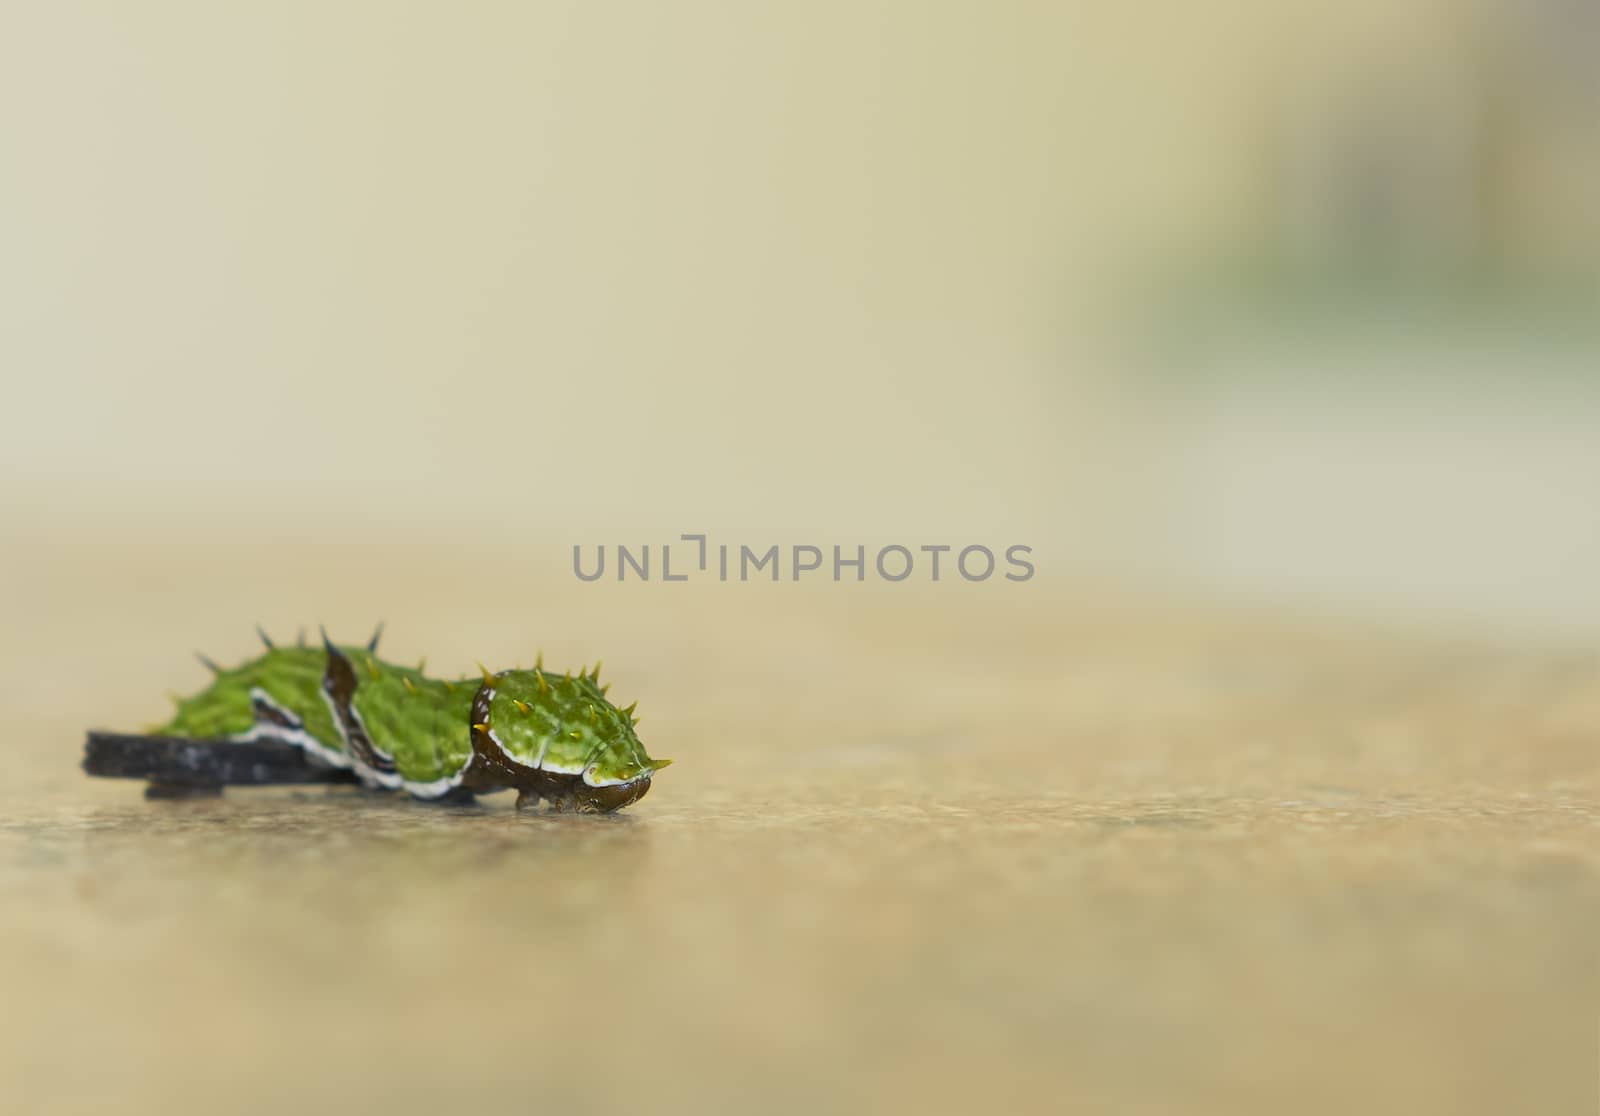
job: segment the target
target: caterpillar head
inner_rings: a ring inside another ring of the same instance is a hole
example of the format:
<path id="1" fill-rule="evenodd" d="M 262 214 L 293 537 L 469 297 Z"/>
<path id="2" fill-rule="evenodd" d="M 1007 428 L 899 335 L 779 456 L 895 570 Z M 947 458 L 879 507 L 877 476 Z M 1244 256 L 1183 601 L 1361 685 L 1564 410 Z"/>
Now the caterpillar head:
<path id="1" fill-rule="evenodd" d="M 634 705 L 621 710 L 609 702 L 597 684 L 598 666 L 594 676 L 559 674 L 541 669 L 504 671 L 487 677 L 480 697 L 487 698 L 486 736 L 513 763 L 549 776 L 566 777 L 559 785 L 559 797 L 583 812 L 612 812 L 636 801 L 648 791 L 653 774 L 672 761 L 651 759 L 635 732 Z"/>

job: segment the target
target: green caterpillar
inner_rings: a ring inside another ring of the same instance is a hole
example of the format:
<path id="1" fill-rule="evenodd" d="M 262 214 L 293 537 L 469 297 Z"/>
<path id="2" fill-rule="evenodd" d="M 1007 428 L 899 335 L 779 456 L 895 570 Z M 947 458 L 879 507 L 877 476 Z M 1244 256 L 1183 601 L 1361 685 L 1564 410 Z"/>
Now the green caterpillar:
<path id="1" fill-rule="evenodd" d="M 554 811 L 611 812 L 635 802 L 648 791 L 653 774 L 672 761 L 651 759 L 636 735 L 635 704 L 621 710 L 609 702 L 599 679 L 600 665 L 576 675 L 545 671 L 541 658 L 532 670 L 482 671 L 481 680 L 447 681 L 425 677 L 422 663 L 412 669 L 384 662 L 376 655 L 382 625 L 366 646 L 335 646 L 323 632 L 323 646 L 278 646 L 258 628 L 265 653 L 229 670 L 201 657 L 216 676 L 206 690 L 178 702 L 173 719 L 153 732 L 179 742 L 285 745 L 303 750 L 310 767 L 349 772 L 370 788 L 402 790 L 421 800 L 459 800 L 495 790 L 518 789 L 518 809 L 543 799 Z M 91 773 L 152 775 L 151 771 L 95 769 L 91 733 Z M 265 777 L 237 781 L 271 782 Z"/>

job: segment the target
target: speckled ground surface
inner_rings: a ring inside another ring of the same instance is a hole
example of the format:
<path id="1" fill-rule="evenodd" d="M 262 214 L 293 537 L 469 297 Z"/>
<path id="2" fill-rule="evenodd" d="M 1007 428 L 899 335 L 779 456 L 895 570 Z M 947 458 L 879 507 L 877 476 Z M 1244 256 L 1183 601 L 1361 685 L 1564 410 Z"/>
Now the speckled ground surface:
<path id="1" fill-rule="evenodd" d="M 186 566 L 124 554 L 118 563 L 14 547 L 3 668 L 8 777 L 0 791 L 0 1104 L 7 1111 L 970 1111 L 1596 1113 L 1600 1096 L 1600 658 L 1574 649 L 1180 608 L 1036 585 L 1031 596 L 910 595 L 601 587 L 590 595 L 530 574 L 526 615 L 497 618 L 439 555 L 389 570 L 366 554 L 207 553 Z M 542 639 L 548 657 L 604 655 L 618 689 L 638 691 L 650 750 L 679 761 L 639 806 L 613 819 L 517 816 L 503 796 L 475 809 L 432 809 L 343 789 L 233 791 L 218 801 L 145 803 L 136 785 L 86 780 L 74 768 L 85 726 L 135 727 L 162 714 L 162 690 L 199 685 L 192 645 L 227 659 L 250 651 L 241 614 L 352 623 L 400 593 L 414 588 L 406 615 L 388 608 L 393 655 L 426 651 L 444 671 Z"/>

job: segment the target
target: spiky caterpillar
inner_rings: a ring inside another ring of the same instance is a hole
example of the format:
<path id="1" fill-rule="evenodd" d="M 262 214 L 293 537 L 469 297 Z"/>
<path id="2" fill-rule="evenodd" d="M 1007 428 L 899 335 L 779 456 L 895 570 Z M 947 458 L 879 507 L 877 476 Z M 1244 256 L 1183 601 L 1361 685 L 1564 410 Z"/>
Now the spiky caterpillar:
<path id="1" fill-rule="evenodd" d="M 173 720 L 153 731 L 166 739 L 288 745 L 302 749 L 313 763 L 350 771 L 368 787 L 403 790 L 420 799 L 437 800 L 512 788 L 519 790 L 518 808 L 541 799 L 558 811 L 611 812 L 633 803 L 648 791 L 652 775 L 672 761 L 651 759 L 635 734 L 634 705 L 621 710 L 609 702 L 598 672 L 555 673 L 536 667 L 492 673 L 483 668 L 481 679 L 453 681 L 427 678 L 421 670 L 384 662 L 377 657 L 377 635 L 364 647 L 334 645 L 324 634 L 322 647 L 277 646 L 262 633 L 265 653 L 230 670 L 203 659 L 215 674 L 212 683 L 197 695 L 179 700 Z"/>

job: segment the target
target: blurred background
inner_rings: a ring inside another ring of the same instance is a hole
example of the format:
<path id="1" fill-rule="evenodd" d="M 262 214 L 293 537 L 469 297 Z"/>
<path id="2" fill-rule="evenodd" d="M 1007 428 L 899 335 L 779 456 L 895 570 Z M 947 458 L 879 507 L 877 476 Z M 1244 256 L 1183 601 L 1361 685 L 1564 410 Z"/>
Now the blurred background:
<path id="1" fill-rule="evenodd" d="M 1188 3 L 648 2 L 125 4 L 64 0 L 7 6 L 0 33 L 0 723 L 19 777 L 0 787 L 0 936 L 10 1019 L 0 1023 L 0 1090 L 26 1111 L 186 1111 L 228 1096 L 255 1110 L 373 1097 L 397 1109 L 548 1097 L 571 1109 L 1057 1109 L 1071 1099 L 1118 1111 L 1594 1112 L 1600 1020 L 1600 764 L 1600 4 L 1592 0 L 1198 0 Z M 428 654 L 435 670 L 604 658 L 620 692 L 642 697 L 650 750 L 680 762 L 619 829 L 554 828 L 494 809 L 468 818 L 272 791 L 174 813 L 75 770 L 83 728 L 144 726 L 205 680 L 191 647 L 230 662 L 254 652 L 253 622 L 284 638 L 319 621 L 353 641 L 383 617 L 397 660 Z M 577 582 L 570 548 L 668 542 L 684 531 L 738 544 L 1033 546 L 1032 582 L 682 586 Z M 561 1027 L 612 1034 L 635 1073 L 572 1074 Z M 555 934 L 563 964 L 484 969 L 495 949 L 526 955 Z"/>
<path id="2" fill-rule="evenodd" d="M 9 536 L 171 541 L 194 538 L 457 539 L 531 548 L 650 528 L 1022 540 L 1046 549 L 1051 571 L 1081 566 L 1229 591 L 1600 628 L 1596 300 L 1600 285 L 1600 13 L 1584 0 L 1313 4 L 1212 0 L 1196 4 L 641 4 L 303 5 L 23 5 L 8 16 L 0 336 L 10 389 L 0 440 Z"/>

